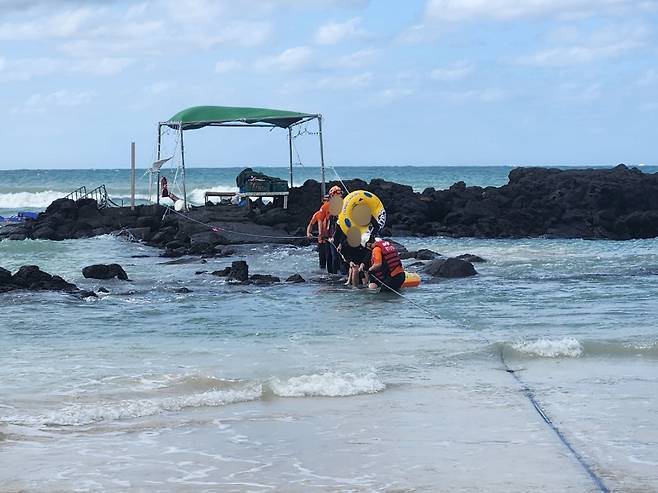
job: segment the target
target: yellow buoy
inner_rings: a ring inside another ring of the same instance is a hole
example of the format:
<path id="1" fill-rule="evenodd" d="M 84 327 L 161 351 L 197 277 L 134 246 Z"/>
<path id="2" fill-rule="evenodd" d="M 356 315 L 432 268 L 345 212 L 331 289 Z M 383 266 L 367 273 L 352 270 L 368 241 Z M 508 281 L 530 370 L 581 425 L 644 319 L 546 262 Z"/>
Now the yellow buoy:
<path id="1" fill-rule="evenodd" d="M 363 245 L 375 228 L 380 229 L 384 227 L 386 220 L 386 213 L 382 203 L 378 197 L 370 192 L 362 190 L 357 190 L 347 195 L 343 200 L 342 209 L 338 217 L 338 225 L 346 236 L 348 244 L 353 247 Z"/>

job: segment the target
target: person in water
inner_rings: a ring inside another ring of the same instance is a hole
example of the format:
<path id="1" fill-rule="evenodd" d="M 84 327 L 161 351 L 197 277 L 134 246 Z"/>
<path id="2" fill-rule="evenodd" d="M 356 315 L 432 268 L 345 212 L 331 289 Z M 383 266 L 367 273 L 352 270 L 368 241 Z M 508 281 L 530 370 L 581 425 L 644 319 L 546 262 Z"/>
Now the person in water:
<path id="1" fill-rule="evenodd" d="M 326 221 L 328 214 L 328 207 L 324 207 L 329 203 L 329 196 L 325 195 L 323 198 L 323 203 L 320 209 L 314 213 L 307 227 L 306 233 L 309 238 L 313 237 L 312 232 L 314 224 L 317 224 L 318 234 L 317 233 L 318 247 L 318 251 L 319 265 L 320 269 L 325 269 L 327 266 L 328 250 L 329 246 L 326 231 Z"/>
<path id="2" fill-rule="evenodd" d="M 369 288 L 374 289 L 380 287 L 384 290 L 399 291 L 405 280 L 405 274 L 402 265 L 401 259 L 394 245 L 387 241 L 370 236 L 366 243 L 366 247 L 371 253 L 371 265 L 366 271 L 371 274 Z"/>
<path id="3" fill-rule="evenodd" d="M 366 248 L 360 245 L 356 247 L 351 247 L 345 242 L 341 243 L 341 252 L 349 263 L 348 281 L 344 285 L 351 285 L 358 288 L 362 285 L 367 286 L 368 282 L 366 271 L 370 264 L 370 251 Z"/>
<path id="4" fill-rule="evenodd" d="M 342 230 L 338 227 L 337 220 L 337 215 L 332 215 L 329 211 L 329 205 L 327 205 L 328 216 L 326 220 L 327 225 L 326 229 L 329 242 L 327 260 L 327 269 L 330 274 L 335 274 L 340 273 L 347 276 L 347 265 L 340 251 L 340 247 L 343 235 Z M 338 186 L 333 186 L 329 191 L 330 201 L 332 196 L 338 196 L 342 197 L 343 193 L 342 189 Z"/>

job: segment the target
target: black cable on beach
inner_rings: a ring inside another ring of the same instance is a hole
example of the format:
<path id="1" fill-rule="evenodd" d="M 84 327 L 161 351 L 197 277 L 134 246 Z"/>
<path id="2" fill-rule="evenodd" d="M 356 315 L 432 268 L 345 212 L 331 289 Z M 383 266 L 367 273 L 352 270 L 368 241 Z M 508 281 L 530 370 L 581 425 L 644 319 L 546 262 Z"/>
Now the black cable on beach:
<path id="1" fill-rule="evenodd" d="M 512 370 L 507 364 L 504 358 L 503 348 L 501 346 L 500 355 L 500 359 L 507 373 L 511 374 L 520 385 L 523 393 L 543 420 L 554 432 L 563 444 L 573 455 L 602 493 L 610 493 L 610 489 L 605 485 L 601 477 L 596 474 L 592 468 L 586 461 L 584 457 L 578 452 L 564 434 L 553 422 L 539 403 L 533 391 L 520 377 L 517 370 Z"/>
<path id="2" fill-rule="evenodd" d="M 585 459 L 574 447 L 564 434 L 550 418 L 540 404 L 531 388 L 521 379 L 516 370 L 513 370 L 509 367 L 504 358 L 503 348 L 501 345 L 500 354 L 500 359 L 506 372 L 512 375 L 520 386 L 523 393 L 543 420 L 553 431 L 557 435 L 561 442 L 571 453 L 596 485 L 601 493 L 610 493 L 609 489 L 604 483 L 601 477 L 597 475 Z M 415 302 L 401 293 L 389 287 L 385 283 L 381 282 L 382 285 L 391 291 L 437 320 L 443 320 L 440 316 L 429 309 Z M 465 328 L 470 328 L 464 325 Z M 456 324 L 461 326 L 463 324 Z"/>

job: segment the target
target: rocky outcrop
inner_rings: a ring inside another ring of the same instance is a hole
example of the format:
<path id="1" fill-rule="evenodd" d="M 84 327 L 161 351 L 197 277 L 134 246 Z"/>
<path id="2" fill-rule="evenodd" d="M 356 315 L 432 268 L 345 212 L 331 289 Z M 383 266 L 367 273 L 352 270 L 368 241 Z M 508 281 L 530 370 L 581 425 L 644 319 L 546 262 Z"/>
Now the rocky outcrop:
<path id="1" fill-rule="evenodd" d="M 89 297 L 95 297 L 96 293 L 79 289 L 76 285 L 68 282 L 59 276 L 50 274 L 40 270 L 39 266 L 31 265 L 27 265 L 19 268 L 17 272 L 12 275 L 8 270 L 0 267 L 0 293 L 3 293 L 16 290 L 43 291 L 60 291 L 75 295 L 82 298 Z"/>
<path id="2" fill-rule="evenodd" d="M 83 268 L 82 273 L 85 278 L 100 279 L 110 279 L 117 278 L 120 280 L 128 281 L 129 279 L 127 274 L 120 264 L 95 264 Z"/>
<path id="3" fill-rule="evenodd" d="M 228 281 L 235 281 L 243 283 L 249 281 L 249 268 L 247 262 L 242 260 L 237 261 L 233 261 L 229 272 L 227 278 Z"/>
<path id="4" fill-rule="evenodd" d="M 425 189 L 422 193 L 415 193 L 411 187 L 375 178 L 368 183 L 357 179 L 343 182 L 349 190 L 364 189 L 375 193 L 382 201 L 387 212 L 387 225 L 381 236 L 428 236 L 439 235 L 457 237 L 508 238 L 529 237 L 626 239 L 658 237 L 658 174 L 648 174 L 620 165 L 612 169 L 564 170 L 545 168 L 517 168 L 509 173 L 509 183 L 500 187 L 467 186 L 464 182 L 456 183 L 446 190 Z M 250 243 L 280 243 L 309 245 L 304 228 L 320 203 L 321 185 L 309 179 L 302 186 L 290 189 L 288 210 L 258 202 L 251 209 L 222 205 L 193 208 L 186 218 L 158 205 L 99 209 L 92 199 L 57 199 L 36 220 L 0 229 L 0 239 L 42 239 L 61 240 L 117 232 L 128 239 L 141 241 L 163 249 L 165 256 L 174 257 L 190 254 L 209 256 L 227 256 L 231 250 L 227 245 Z M 341 183 L 329 182 L 328 187 Z"/>

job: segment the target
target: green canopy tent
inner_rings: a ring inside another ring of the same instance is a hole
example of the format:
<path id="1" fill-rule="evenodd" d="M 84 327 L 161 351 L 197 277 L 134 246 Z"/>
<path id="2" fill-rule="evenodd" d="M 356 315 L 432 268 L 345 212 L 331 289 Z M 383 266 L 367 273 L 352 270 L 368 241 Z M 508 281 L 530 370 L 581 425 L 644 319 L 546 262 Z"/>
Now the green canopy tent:
<path id="1" fill-rule="evenodd" d="M 158 124 L 157 163 L 165 162 L 161 158 L 162 127 L 168 127 L 179 131 L 184 205 L 187 210 L 187 198 L 185 184 L 185 164 L 183 134 L 185 130 L 193 130 L 205 127 L 255 127 L 280 128 L 288 130 L 289 155 L 289 178 L 290 186 L 293 187 L 293 168 L 292 127 L 317 119 L 320 149 L 321 173 L 321 186 L 322 194 L 326 194 L 322 130 L 322 115 L 272 109 L 243 107 L 211 106 L 198 106 L 185 109 L 177 113 L 168 120 Z M 158 167 L 158 192 L 157 199 L 159 204 L 160 194 L 159 187 L 160 175 Z"/>

